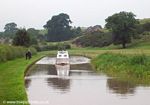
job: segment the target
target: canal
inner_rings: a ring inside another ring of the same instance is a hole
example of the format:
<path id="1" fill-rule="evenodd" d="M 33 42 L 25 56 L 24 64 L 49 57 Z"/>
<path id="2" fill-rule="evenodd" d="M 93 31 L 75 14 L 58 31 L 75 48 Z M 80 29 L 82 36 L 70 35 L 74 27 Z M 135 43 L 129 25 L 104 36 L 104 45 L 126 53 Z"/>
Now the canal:
<path id="1" fill-rule="evenodd" d="M 86 58 L 87 57 L 76 56 L 72 56 L 70 59 L 71 66 L 70 64 L 69 68 L 67 65 L 55 67 L 55 60 L 57 60 L 53 57 L 46 57 L 40 60 L 29 69 L 25 77 L 25 84 L 26 90 L 28 97 L 28 99 L 31 105 L 150 105 L 150 99 L 149 101 L 150 91 L 150 87 L 137 84 L 133 83 L 129 80 L 125 81 L 120 80 L 116 78 L 109 77 L 103 74 L 95 73 L 90 64 L 90 59 Z M 61 71 L 65 70 L 69 71 L 69 74 L 61 73 Z"/>

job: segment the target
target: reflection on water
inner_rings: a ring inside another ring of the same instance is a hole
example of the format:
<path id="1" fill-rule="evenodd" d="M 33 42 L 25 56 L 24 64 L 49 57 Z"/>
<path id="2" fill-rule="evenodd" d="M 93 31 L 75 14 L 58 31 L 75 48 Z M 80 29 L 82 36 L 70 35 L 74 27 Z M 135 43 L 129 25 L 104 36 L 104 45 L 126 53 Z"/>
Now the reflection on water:
<path id="1" fill-rule="evenodd" d="M 78 59 L 76 61 L 74 56 L 73 62 L 82 62 L 81 64 L 77 63 L 73 65 L 67 66 L 69 65 L 63 66 L 59 65 L 57 66 L 53 65 L 41 64 L 36 64 L 31 67 L 28 71 L 26 76 L 25 83 L 27 93 L 29 101 L 31 105 L 149 105 L 150 103 L 149 99 L 150 95 L 150 88 L 148 87 L 139 86 L 138 84 L 133 82 L 129 80 L 128 81 L 120 80 L 117 78 L 111 78 L 104 75 L 93 72 L 92 68 L 89 63 L 85 62 L 85 64 L 82 56 L 81 59 L 83 60 Z M 43 102 L 47 102 L 45 103 L 32 103 L 34 101 Z M 45 59 L 48 59 L 47 63 L 50 60 L 47 58 Z M 42 61 L 44 60 L 40 61 L 38 62 L 44 62 Z"/>
<path id="2" fill-rule="evenodd" d="M 69 75 L 70 65 L 66 64 L 68 65 L 55 65 L 58 77 L 59 76 L 68 76 Z"/>
<path id="3" fill-rule="evenodd" d="M 30 85 L 31 81 L 31 79 L 26 79 L 25 81 L 25 85 L 26 89 L 28 89 Z"/>
<path id="4" fill-rule="evenodd" d="M 52 87 L 54 88 L 52 89 L 58 89 L 63 92 L 65 92 L 69 91 L 70 87 L 70 80 L 69 79 L 55 78 L 48 78 L 47 81 L 49 86 Z"/>
<path id="5" fill-rule="evenodd" d="M 125 80 L 121 80 L 114 78 L 110 79 L 107 80 L 107 85 L 109 88 L 110 91 L 111 89 L 114 93 L 121 94 L 134 94 L 135 90 L 136 87 L 134 83 L 131 83 L 131 81 Z"/>

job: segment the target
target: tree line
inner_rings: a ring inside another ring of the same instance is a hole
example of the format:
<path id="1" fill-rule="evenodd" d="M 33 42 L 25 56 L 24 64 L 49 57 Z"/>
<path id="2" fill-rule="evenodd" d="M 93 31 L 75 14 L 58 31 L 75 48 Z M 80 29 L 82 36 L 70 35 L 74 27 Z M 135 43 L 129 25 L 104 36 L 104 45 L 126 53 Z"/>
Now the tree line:
<path id="1" fill-rule="evenodd" d="M 79 27 L 72 27 L 71 24 L 72 22 L 68 14 L 62 13 L 52 17 L 51 19 L 47 21 L 47 23 L 43 26 L 45 31 L 44 33 L 39 30 L 37 30 L 33 28 L 26 29 L 24 28 L 21 29 L 17 28 L 17 24 L 13 22 L 11 23 L 6 24 L 4 28 L 5 31 L 0 33 L 0 36 L 8 37 L 13 39 L 13 44 L 19 46 L 25 46 L 27 47 L 33 44 L 37 44 L 37 43 L 42 41 L 55 42 L 64 41 L 68 40 L 73 39 L 79 36 L 84 35 L 85 32 Z M 96 40 L 95 41 L 95 45 L 101 43 L 105 45 L 111 44 L 112 43 L 115 44 L 121 44 L 123 48 L 126 48 L 126 44 L 129 43 L 131 43 L 133 38 L 137 38 L 139 34 L 143 33 L 144 32 L 150 31 L 150 22 L 148 22 L 140 24 L 140 21 L 134 17 L 136 17 L 136 15 L 131 12 L 127 12 L 123 11 L 122 12 L 116 13 L 106 19 L 105 18 L 106 23 L 104 29 L 108 31 L 101 34 L 102 32 L 98 33 L 96 31 L 95 35 L 96 33 L 95 37 L 94 35 L 87 38 L 81 38 L 84 40 L 88 39 L 93 41 L 92 39 Z M 106 42 L 107 38 L 100 38 L 108 35 L 110 36 L 110 32 L 113 35 L 108 38 L 111 38 L 111 43 L 109 43 Z M 87 43 L 86 45 L 90 44 L 88 43 L 87 42 L 89 41 L 82 41 L 83 43 Z M 78 40 L 78 44 L 80 41 L 81 40 Z M 95 38 L 91 38 L 94 36 Z M 89 34 L 93 34 L 93 32 L 92 33 Z"/>
<path id="2" fill-rule="evenodd" d="M 111 44 L 117 45 L 121 44 L 122 46 L 122 48 L 126 48 L 128 43 L 131 43 L 133 39 L 137 39 L 141 37 L 139 36 L 142 34 L 150 35 L 150 18 L 148 22 L 142 23 L 141 24 L 141 20 L 137 19 L 136 20 L 136 15 L 131 12 L 127 12 L 123 11 L 122 12 L 116 13 L 109 17 L 105 19 L 106 23 L 104 29 L 103 29 L 99 31 L 92 31 L 87 33 L 86 32 L 84 36 L 80 37 L 73 41 L 76 45 L 84 47 L 102 47 L 107 46 Z"/>

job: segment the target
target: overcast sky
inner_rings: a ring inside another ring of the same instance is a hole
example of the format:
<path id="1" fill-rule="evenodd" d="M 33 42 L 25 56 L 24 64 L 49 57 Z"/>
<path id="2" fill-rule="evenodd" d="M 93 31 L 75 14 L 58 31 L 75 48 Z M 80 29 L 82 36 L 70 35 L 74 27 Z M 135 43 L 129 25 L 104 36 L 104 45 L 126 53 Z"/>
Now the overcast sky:
<path id="1" fill-rule="evenodd" d="M 105 23 L 105 19 L 109 16 L 115 13 L 117 13 L 121 11 L 134 12 L 132 13 L 136 14 L 137 18 L 150 18 L 150 0 L 0 0 L 0 31 L 3 31 L 5 24 L 11 22 L 15 22 L 18 26 L 19 27 L 42 29 L 44 24 L 54 15 L 56 15 L 60 13 L 67 13 L 70 17 L 73 22 L 72 26 L 84 26 L 84 27 L 96 25 L 98 24 L 103 26 Z"/>

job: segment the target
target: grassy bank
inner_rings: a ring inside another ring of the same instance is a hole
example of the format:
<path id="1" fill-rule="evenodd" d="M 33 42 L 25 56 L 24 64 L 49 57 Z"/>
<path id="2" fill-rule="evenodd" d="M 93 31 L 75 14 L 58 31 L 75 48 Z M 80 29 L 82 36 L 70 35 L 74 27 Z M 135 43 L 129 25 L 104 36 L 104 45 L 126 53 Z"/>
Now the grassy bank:
<path id="1" fill-rule="evenodd" d="M 40 58 L 47 54 L 51 54 L 54 52 L 48 53 L 50 52 L 41 52 L 43 53 L 38 53 L 36 56 L 35 54 L 31 60 L 25 60 L 25 58 L 21 58 L 5 62 L 6 63 L 0 63 L 0 105 L 9 105 L 4 102 L 8 101 L 27 101 L 27 98 L 24 85 L 24 73 L 27 68 L 27 67 Z M 14 103 L 16 104 L 8 104 L 11 105 L 21 105 L 23 104 L 18 104 Z"/>
<path id="2" fill-rule="evenodd" d="M 78 55 L 87 56 L 91 58 L 94 58 L 99 55 L 105 53 L 121 54 L 126 55 L 136 55 L 134 54 L 139 55 L 141 54 L 150 55 L 150 50 L 141 49 L 143 50 L 139 49 L 122 49 L 108 50 L 103 50 L 99 48 L 77 48 L 69 50 L 69 53 L 74 55 Z"/>
<path id="3" fill-rule="evenodd" d="M 143 76 L 146 75 L 146 78 L 149 78 L 149 74 L 148 67 L 150 67 L 148 62 L 150 62 L 149 60 L 150 60 L 148 56 L 150 55 L 150 50 L 106 50 L 95 49 L 89 48 L 90 49 L 84 48 L 76 49 L 69 50 L 70 55 L 80 55 L 89 57 L 93 59 L 93 61 L 92 62 L 99 71 L 103 70 L 104 72 L 109 73 L 115 75 L 120 74 L 124 76 L 128 74 L 128 73 L 132 74 L 136 73 L 131 70 L 126 69 L 130 66 L 132 70 L 137 69 L 137 75 L 138 73 L 142 72 L 142 74 L 145 69 L 148 71 L 146 73 L 145 71 Z M 33 63 L 33 62 L 46 55 L 51 55 L 56 54 L 56 51 L 49 51 L 47 52 L 41 52 L 34 56 L 33 57 L 31 60 L 25 60 L 25 58 L 21 58 L 9 61 L 2 63 L 0 63 L 0 105 L 6 105 L 1 102 L 5 101 L 27 101 L 27 98 L 24 85 L 24 73 L 27 67 Z M 135 60 L 135 64 L 131 64 L 134 63 L 134 62 L 128 62 L 135 56 L 132 56 L 136 54 L 145 54 L 145 55 L 147 59 L 144 58 L 144 64 L 136 64 L 136 60 Z M 105 54 L 103 53 L 108 53 L 110 52 L 114 54 Z M 12 105 L 20 105 L 18 104 L 9 104 Z M 101 69 L 102 66 L 105 69 Z M 110 67 L 110 71 L 106 71 L 109 69 Z M 141 75 L 138 75 L 138 77 L 141 77 Z M 139 72 L 138 72 L 139 69 L 141 71 Z M 125 62 L 125 63 L 122 62 L 126 61 Z M 145 63 L 146 60 L 146 65 Z M 130 72 L 125 72 L 128 71 Z M 123 71 L 122 69 L 123 67 Z"/>
<path id="4" fill-rule="evenodd" d="M 147 56 L 143 54 L 141 55 L 127 55 L 117 54 L 109 53 L 105 53 L 103 54 L 102 54 L 98 56 L 92 60 L 92 63 L 98 72 L 99 71 L 105 73 L 110 76 L 123 77 L 121 78 L 133 77 L 141 79 L 150 79 L 150 56 Z"/>
<path id="5" fill-rule="evenodd" d="M 15 59 L 20 57 L 24 57 L 26 52 L 27 52 L 28 48 L 15 46 L 12 46 L 0 44 L 0 62 L 5 62 L 6 61 Z M 33 55 L 34 53 L 35 55 L 36 51 L 34 48 L 30 48 L 30 49 Z"/>

